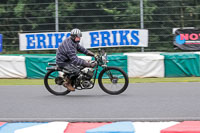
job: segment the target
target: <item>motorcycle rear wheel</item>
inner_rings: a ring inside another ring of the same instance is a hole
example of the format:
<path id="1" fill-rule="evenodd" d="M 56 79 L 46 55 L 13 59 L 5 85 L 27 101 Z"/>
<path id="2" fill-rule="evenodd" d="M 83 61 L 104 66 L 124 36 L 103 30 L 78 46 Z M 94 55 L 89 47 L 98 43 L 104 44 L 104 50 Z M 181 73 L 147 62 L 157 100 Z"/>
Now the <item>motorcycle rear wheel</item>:
<path id="1" fill-rule="evenodd" d="M 63 81 L 64 83 L 63 77 L 61 75 L 62 71 L 54 70 L 49 70 L 46 74 L 44 78 L 44 84 L 47 90 L 51 93 L 55 95 L 67 95 L 69 93 L 71 92 L 67 89 L 67 88 L 63 86 Z"/>

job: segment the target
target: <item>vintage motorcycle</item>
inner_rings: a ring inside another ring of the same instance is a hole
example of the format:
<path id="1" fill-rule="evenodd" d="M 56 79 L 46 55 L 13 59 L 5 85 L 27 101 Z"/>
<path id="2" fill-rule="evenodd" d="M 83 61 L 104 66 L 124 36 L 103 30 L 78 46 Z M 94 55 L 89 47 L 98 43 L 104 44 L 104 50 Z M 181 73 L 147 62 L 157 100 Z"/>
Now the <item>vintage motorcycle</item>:
<path id="1" fill-rule="evenodd" d="M 71 83 L 73 87 L 75 87 L 76 90 L 91 89 L 94 87 L 97 76 L 98 74 L 98 83 L 101 89 L 105 92 L 112 95 L 116 95 L 120 94 L 126 90 L 128 86 L 129 82 L 129 80 L 127 74 L 120 68 L 112 66 L 107 66 L 108 61 L 107 60 L 107 55 L 104 50 L 99 49 L 96 57 L 94 61 L 92 61 L 97 63 L 97 64 L 95 68 L 85 68 L 81 66 L 79 67 L 80 71 L 78 76 L 71 78 Z M 71 92 L 65 87 L 63 85 L 66 79 L 66 77 L 69 78 L 72 74 L 69 69 L 69 71 L 59 68 L 55 63 L 48 63 L 49 66 L 51 66 L 51 67 L 47 67 L 47 72 L 44 78 L 44 84 L 47 90 L 51 93 L 55 95 L 65 95 L 69 93 Z M 97 73 L 99 69 L 101 70 L 99 74 Z"/>

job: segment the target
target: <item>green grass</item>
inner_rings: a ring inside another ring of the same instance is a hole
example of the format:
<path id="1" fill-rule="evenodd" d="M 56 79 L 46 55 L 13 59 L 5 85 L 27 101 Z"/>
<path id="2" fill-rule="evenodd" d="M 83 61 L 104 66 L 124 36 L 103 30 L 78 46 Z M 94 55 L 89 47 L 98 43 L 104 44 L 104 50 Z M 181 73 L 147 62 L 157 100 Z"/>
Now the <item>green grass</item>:
<path id="1" fill-rule="evenodd" d="M 43 79 L 0 79 L 0 85 L 43 85 L 44 83 L 43 84 Z"/>
<path id="2" fill-rule="evenodd" d="M 180 77 L 176 78 L 129 78 L 129 82 L 132 83 L 149 83 L 166 82 L 200 82 L 200 77 Z M 44 79 L 0 79 L 0 85 L 44 85 L 43 80 Z M 105 82 L 107 82 L 106 80 Z"/>
<path id="3" fill-rule="evenodd" d="M 129 78 L 130 83 L 150 83 L 165 82 L 200 82 L 200 77 L 178 77 L 176 78 Z"/>

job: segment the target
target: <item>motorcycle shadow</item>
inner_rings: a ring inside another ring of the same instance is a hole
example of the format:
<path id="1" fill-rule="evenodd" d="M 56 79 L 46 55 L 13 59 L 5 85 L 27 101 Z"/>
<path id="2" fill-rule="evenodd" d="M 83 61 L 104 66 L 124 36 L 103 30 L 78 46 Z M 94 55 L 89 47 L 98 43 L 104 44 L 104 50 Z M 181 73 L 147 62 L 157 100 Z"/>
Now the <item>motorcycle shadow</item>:
<path id="1" fill-rule="evenodd" d="M 90 98 L 88 97 L 93 98 L 100 98 L 105 97 L 103 98 L 108 97 L 125 97 L 128 95 L 126 94 L 115 95 L 103 94 L 71 94 L 59 96 L 53 95 L 49 94 L 51 95 L 45 96 L 47 97 L 51 98 L 49 97 L 53 98 L 52 97 L 60 98 L 58 97 L 63 98 Z"/>

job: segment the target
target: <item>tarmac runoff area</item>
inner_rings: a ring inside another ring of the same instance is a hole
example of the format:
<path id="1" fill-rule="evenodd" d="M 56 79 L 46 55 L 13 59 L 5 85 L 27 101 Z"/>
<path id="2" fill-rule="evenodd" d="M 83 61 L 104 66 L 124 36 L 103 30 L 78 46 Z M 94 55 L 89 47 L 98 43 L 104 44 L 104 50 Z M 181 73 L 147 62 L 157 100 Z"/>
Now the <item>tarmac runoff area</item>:
<path id="1" fill-rule="evenodd" d="M 199 83 L 193 83 L 163 83 L 131 84 L 128 89 L 122 95 L 116 96 L 111 96 L 106 94 L 96 86 L 94 90 L 82 91 L 78 91 L 66 96 L 58 97 L 52 95 L 41 86 L 0 86 L 0 98 L 1 102 L 0 119 L 0 133 L 43 133 L 43 132 L 48 133 L 85 133 L 130 133 L 200 133 L 200 115 L 199 102 L 200 104 L 199 95 Z M 72 103 L 83 109 L 79 112 L 75 106 L 71 107 L 72 112 L 59 112 L 59 110 L 69 110 L 65 105 L 69 104 Z M 109 113 L 103 113 L 106 110 L 99 110 L 98 106 L 101 108 L 106 108 Z M 78 122 L 78 120 L 83 121 L 87 121 L 91 118 L 91 122 Z M 82 104 L 86 104 L 87 103 L 88 107 L 82 108 Z M 48 113 L 48 110 L 52 111 L 56 114 Z M 122 108 L 129 108 L 129 110 L 122 110 Z M 73 112 L 79 113 L 83 113 L 74 115 Z M 111 106 L 107 106 L 108 101 Z M 100 119 L 95 119 L 96 115 Z M 95 103 L 98 107 L 94 108 Z M 125 101 L 126 105 L 122 105 Z M 59 103 L 60 107 L 55 103 Z M 85 113 L 86 110 L 91 111 Z M 117 111 L 119 113 L 112 114 Z M 27 116 L 31 116 L 32 120 Z M 94 122 L 100 120 L 102 122 Z M 66 116 L 71 115 L 70 118 Z M 102 114 L 98 115 L 101 111 Z M 23 121 L 29 121 L 27 122 L 21 122 Z M 84 116 L 86 117 L 81 120 Z M 90 110 L 91 108 L 95 109 Z M 50 117 L 51 114 L 52 120 Z"/>

